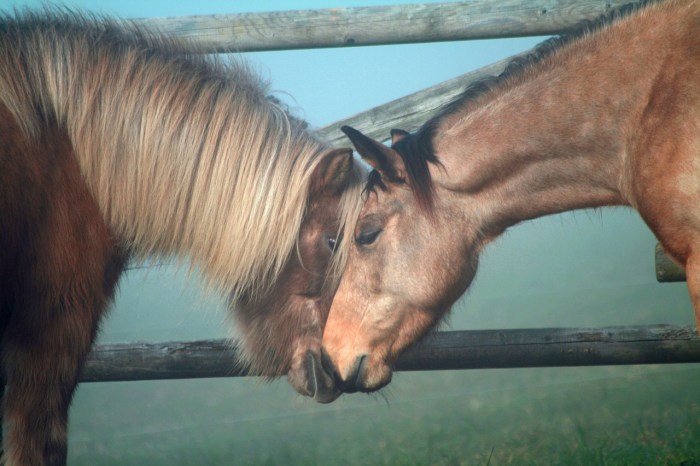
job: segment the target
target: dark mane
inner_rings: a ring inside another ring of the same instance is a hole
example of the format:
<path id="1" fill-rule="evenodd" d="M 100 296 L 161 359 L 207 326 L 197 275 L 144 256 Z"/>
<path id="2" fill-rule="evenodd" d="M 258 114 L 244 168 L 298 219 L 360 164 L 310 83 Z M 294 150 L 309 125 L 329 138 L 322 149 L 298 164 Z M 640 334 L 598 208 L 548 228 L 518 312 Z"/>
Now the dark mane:
<path id="1" fill-rule="evenodd" d="M 420 206 L 429 212 L 433 202 L 433 184 L 428 168 L 428 163 L 440 163 L 434 152 L 433 137 L 442 119 L 460 111 L 466 103 L 487 93 L 527 68 L 539 62 L 561 48 L 582 37 L 597 31 L 651 4 L 660 2 L 657 0 L 643 0 L 615 8 L 593 20 L 584 20 L 565 33 L 548 39 L 536 46 L 533 52 L 527 55 L 514 58 L 499 75 L 486 77 L 470 84 L 462 94 L 428 121 L 415 133 L 408 136 L 392 147 L 400 154 L 406 166 L 408 181 Z M 369 176 L 366 190 L 372 190 L 378 187 L 386 189 L 378 176 Z"/>

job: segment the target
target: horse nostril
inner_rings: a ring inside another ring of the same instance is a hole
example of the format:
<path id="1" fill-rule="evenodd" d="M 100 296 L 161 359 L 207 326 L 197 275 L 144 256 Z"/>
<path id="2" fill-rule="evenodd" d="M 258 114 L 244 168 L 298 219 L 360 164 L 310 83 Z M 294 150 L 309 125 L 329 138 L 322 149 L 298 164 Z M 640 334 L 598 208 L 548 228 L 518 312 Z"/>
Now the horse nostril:
<path id="1" fill-rule="evenodd" d="M 362 378 L 362 375 L 367 358 L 367 355 L 361 355 L 356 361 L 353 367 L 353 371 L 349 375 L 345 385 L 353 391 L 356 391 L 360 389 L 360 382 Z"/>
<path id="2" fill-rule="evenodd" d="M 352 393 L 356 392 L 362 388 L 361 383 L 363 373 L 365 369 L 367 359 L 367 355 L 363 355 L 357 358 L 346 380 L 344 380 L 336 368 L 327 352 L 321 347 L 321 364 L 323 369 L 333 380 L 336 386 L 342 391 L 346 393 Z"/>
<path id="3" fill-rule="evenodd" d="M 332 378 L 334 382 L 338 385 L 342 382 L 342 380 L 330 357 L 323 347 L 321 349 L 321 365 L 323 370 Z"/>
<path id="4" fill-rule="evenodd" d="M 338 387 L 344 392 L 348 393 L 352 393 L 363 390 L 362 381 L 364 371 L 367 359 L 367 355 L 362 355 L 356 359 L 354 364 L 346 380 L 337 382 Z"/>

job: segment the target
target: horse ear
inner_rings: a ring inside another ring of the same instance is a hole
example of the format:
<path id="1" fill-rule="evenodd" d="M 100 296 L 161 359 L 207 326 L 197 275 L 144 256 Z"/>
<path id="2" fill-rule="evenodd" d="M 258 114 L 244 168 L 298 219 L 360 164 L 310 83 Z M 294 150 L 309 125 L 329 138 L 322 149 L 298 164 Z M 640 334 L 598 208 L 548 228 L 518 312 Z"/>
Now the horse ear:
<path id="1" fill-rule="evenodd" d="M 354 152 L 349 148 L 343 148 L 339 149 L 334 149 L 325 154 L 315 169 L 311 179 L 310 194 L 320 194 L 322 191 L 336 193 L 342 191 L 346 184 L 348 178 L 352 171 L 354 162 L 352 154 Z"/>
<path id="2" fill-rule="evenodd" d="M 392 145 L 398 144 L 397 143 L 402 140 L 406 137 L 410 135 L 410 133 L 404 130 L 400 129 L 393 129 L 390 131 L 392 143 Z"/>
<path id="3" fill-rule="evenodd" d="M 348 126 L 344 126 L 340 128 L 348 137 L 361 157 L 379 173 L 385 181 L 397 183 L 401 183 L 405 181 L 402 174 L 405 172 L 405 167 L 402 159 L 398 152 Z"/>

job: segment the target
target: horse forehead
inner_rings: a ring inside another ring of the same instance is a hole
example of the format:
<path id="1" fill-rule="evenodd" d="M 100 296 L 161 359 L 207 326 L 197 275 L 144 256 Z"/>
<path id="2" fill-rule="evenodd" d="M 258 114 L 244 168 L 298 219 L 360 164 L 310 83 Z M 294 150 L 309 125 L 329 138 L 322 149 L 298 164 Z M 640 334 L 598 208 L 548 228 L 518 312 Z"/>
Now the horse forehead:
<path id="1" fill-rule="evenodd" d="M 337 220 L 340 214 L 338 209 L 342 198 L 342 194 L 325 193 L 321 193 L 313 196 L 308 199 L 308 204 L 306 216 L 306 220 L 316 220 L 313 223 L 328 221 Z"/>
<path id="2" fill-rule="evenodd" d="M 392 183 L 388 183 L 385 189 L 377 187 L 369 191 L 365 194 L 365 198 L 361 212 L 361 217 L 367 216 L 381 212 L 395 212 L 407 210 L 411 210 L 418 207 L 417 199 L 409 185 L 405 183 L 400 184 Z"/>

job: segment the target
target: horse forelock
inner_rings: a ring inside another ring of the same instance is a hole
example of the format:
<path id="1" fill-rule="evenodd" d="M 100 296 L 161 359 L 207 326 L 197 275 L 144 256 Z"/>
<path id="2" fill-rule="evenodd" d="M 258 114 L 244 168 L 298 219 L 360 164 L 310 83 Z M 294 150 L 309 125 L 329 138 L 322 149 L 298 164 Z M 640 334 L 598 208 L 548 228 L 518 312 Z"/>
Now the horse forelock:
<path id="1" fill-rule="evenodd" d="M 307 201 L 312 172 L 327 148 L 307 132 L 304 123 L 267 95 L 266 83 L 243 63 L 187 54 L 187 45 L 133 25 L 75 13 L 51 10 L 40 13 L 24 13 L 0 18 L 0 98 L 31 137 L 50 119 L 69 136 L 84 177 L 114 234 L 139 258 L 176 255 L 190 259 L 214 287 L 232 296 L 263 292 L 280 272 L 295 247 Z"/>
<path id="2" fill-rule="evenodd" d="M 328 272 L 327 279 L 327 286 L 335 287 L 345 267 L 354 235 L 355 228 L 363 203 L 363 198 L 362 193 L 366 186 L 367 174 L 360 164 L 355 163 L 342 193 L 338 209 L 339 220 L 338 224 L 337 239 L 339 238 L 338 247 L 334 253 Z"/>

